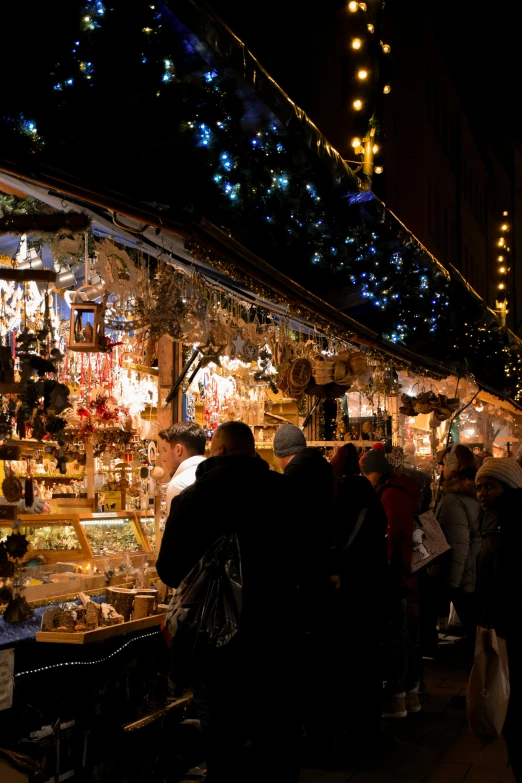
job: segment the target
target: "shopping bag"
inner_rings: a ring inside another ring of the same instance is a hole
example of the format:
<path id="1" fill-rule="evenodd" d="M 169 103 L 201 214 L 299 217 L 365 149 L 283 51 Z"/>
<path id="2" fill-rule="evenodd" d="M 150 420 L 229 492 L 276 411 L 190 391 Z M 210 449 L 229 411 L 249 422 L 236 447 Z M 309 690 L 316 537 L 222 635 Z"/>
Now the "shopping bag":
<path id="1" fill-rule="evenodd" d="M 206 552 L 174 592 L 166 613 L 162 631 L 167 643 L 173 648 L 179 660 L 202 659 L 214 650 L 227 646 L 238 632 L 242 606 L 242 581 L 240 552 L 236 534 L 227 534 L 220 537 Z"/>
<path id="2" fill-rule="evenodd" d="M 474 661 L 467 688 L 467 714 L 470 731 L 476 739 L 485 744 L 491 743 L 500 737 L 506 717 L 510 691 L 507 653 L 505 640 L 497 636 L 495 629 L 487 629 L 479 627 L 477 631 Z"/>
<path id="3" fill-rule="evenodd" d="M 413 547 L 411 565 L 411 574 L 415 573 L 429 565 L 437 558 L 451 548 L 446 539 L 439 523 L 433 511 L 430 510 L 415 516 L 416 525 L 413 534 Z"/>

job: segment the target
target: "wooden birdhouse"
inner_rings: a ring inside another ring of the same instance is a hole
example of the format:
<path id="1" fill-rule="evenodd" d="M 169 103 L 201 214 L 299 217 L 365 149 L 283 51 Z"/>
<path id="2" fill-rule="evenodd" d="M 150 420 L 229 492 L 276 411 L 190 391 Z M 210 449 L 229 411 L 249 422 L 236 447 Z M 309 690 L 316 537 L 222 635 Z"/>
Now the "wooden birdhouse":
<path id="1" fill-rule="evenodd" d="M 104 333 L 104 305 L 93 302 L 83 302 L 79 303 L 73 302 L 71 306 L 69 349 L 74 351 L 83 352 L 98 352 L 104 350 L 106 345 L 106 341 Z"/>

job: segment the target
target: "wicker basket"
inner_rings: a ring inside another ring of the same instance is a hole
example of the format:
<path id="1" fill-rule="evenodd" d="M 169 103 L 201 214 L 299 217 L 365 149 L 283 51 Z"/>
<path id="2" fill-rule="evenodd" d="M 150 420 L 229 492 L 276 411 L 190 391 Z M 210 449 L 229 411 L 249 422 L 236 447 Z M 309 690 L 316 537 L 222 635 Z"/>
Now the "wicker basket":
<path id="1" fill-rule="evenodd" d="M 355 376 L 360 376 L 367 372 L 368 368 L 366 358 L 364 354 L 360 352 L 354 354 L 350 357 L 349 364 L 351 370 Z"/>
<path id="2" fill-rule="evenodd" d="M 315 383 L 319 385 L 325 385 L 333 381 L 333 374 L 335 363 L 334 359 L 328 359 L 319 354 L 320 355 L 315 356 L 312 362 L 312 373 Z"/>

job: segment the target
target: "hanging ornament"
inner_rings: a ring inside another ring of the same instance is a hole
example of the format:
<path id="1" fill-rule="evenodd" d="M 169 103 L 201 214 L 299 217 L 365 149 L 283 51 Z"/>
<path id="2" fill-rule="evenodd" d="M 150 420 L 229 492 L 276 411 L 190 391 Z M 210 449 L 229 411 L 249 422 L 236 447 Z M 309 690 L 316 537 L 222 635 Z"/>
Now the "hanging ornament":
<path id="1" fill-rule="evenodd" d="M 197 349 L 201 355 L 201 369 L 207 366 L 211 363 L 220 364 L 220 356 L 226 346 L 224 345 L 216 345 L 209 339 L 205 345 L 198 345 Z"/>
<path id="2" fill-rule="evenodd" d="M 18 478 L 12 472 L 2 481 L 2 492 L 8 503 L 17 503 L 22 497 L 22 485 Z"/>

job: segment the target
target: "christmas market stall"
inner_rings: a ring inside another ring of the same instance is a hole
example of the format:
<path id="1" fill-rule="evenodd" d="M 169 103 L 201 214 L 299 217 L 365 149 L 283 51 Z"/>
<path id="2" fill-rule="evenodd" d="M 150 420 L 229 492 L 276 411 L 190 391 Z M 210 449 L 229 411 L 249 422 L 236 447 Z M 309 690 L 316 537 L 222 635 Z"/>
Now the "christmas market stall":
<path id="1" fill-rule="evenodd" d="M 17 83 L 6 87 L 0 130 L 0 576 L 0 765 L 26 767 L 24 780 L 163 780 L 165 759 L 159 747 L 175 747 L 180 771 L 186 767 L 183 719 L 189 700 L 168 698 L 166 646 L 159 631 L 169 590 L 158 580 L 155 564 L 165 523 L 166 476 L 160 455 L 159 431 L 182 419 L 201 424 L 209 442 L 219 423 L 236 419 L 251 426 L 259 454 L 277 469 L 272 449 L 273 436 L 282 422 L 296 423 L 327 458 L 348 440 L 361 450 L 381 441 L 395 463 L 422 469 L 435 480 L 439 451 L 451 441 L 466 443 L 478 454 L 515 454 L 521 433 L 522 346 L 453 268 L 434 259 L 370 190 L 367 176 L 350 168 L 226 26 L 203 3 L 186 0 L 135 4 L 83 0 L 69 4 L 59 26 L 46 17 L 36 29 L 23 20 L 27 42 L 47 40 L 38 70 L 21 65 Z M 137 758 L 137 744 L 150 750 Z M 132 743 L 137 730 L 146 739 Z"/>

